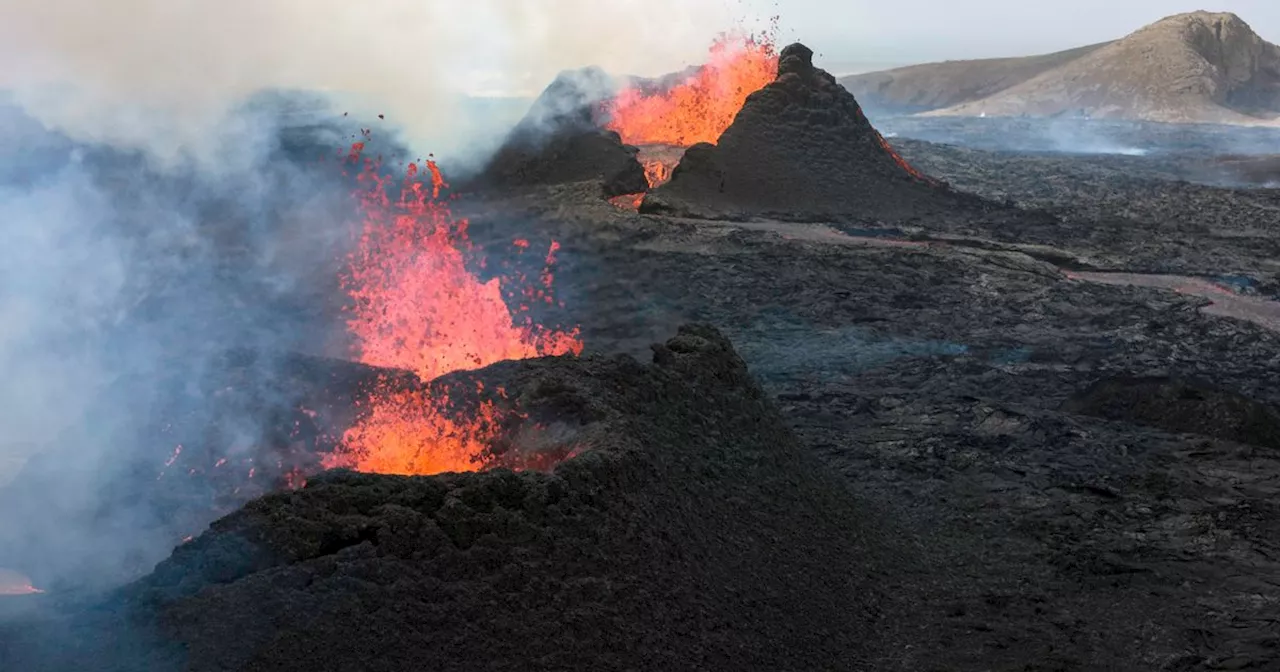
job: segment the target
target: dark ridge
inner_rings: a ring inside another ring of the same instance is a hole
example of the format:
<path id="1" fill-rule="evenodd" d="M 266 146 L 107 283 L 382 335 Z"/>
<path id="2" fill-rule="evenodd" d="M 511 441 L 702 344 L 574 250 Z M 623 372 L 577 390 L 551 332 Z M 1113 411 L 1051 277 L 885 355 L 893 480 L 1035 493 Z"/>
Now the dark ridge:
<path id="1" fill-rule="evenodd" d="M 1152 427 L 1172 432 L 1194 434 L 1263 447 L 1280 449 L 1280 408 L 1200 382 L 1161 377 L 1116 377 L 1101 380 L 1067 401 L 1062 409 L 1069 412 Z"/>
<path id="2" fill-rule="evenodd" d="M 134 637 L 153 642 L 158 631 L 187 656 L 164 663 L 195 672 L 235 669 L 318 672 L 328 670 L 776 670 L 850 669 L 864 664 L 883 589 L 869 548 L 885 547 L 842 482 L 800 446 L 727 340 L 712 327 L 692 325 L 655 349 L 652 366 L 624 357 L 558 357 L 505 363 L 445 378 L 470 388 L 504 386 L 511 401 L 534 417 L 573 428 L 562 437 L 581 451 L 550 473 L 502 471 L 406 478 L 331 471 L 314 479 L 303 490 L 266 496 L 214 524 L 208 533 L 178 549 L 149 576 L 121 594 L 121 612 L 138 623 L 157 624 Z M 73 669 L 86 658 L 94 669 L 131 669 L 84 648 L 58 648 L 60 668 L 14 647 L 0 669 Z M 162 669 L 163 649 L 153 649 L 150 669 Z"/>
<path id="3" fill-rule="evenodd" d="M 803 220 L 846 217 L 902 219 L 944 211 L 971 200 L 946 190 L 940 183 L 908 166 L 871 125 L 855 99 L 830 74 L 813 66 L 811 49 L 794 43 L 781 51 L 777 79 L 749 96 L 740 112 L 716 145 L 701 143 L 689 148 L 667 184 L 655 189 L 643 202 L 641 211 L 716 218 L 758 215 Z"/>
<path id="4" fill-rule="evenodd" d="M 473 181 L 469 188 L 514 188 L 599 180 L 606 197 L 645 191 L 648 187 L 643 168 L 636 159 L 637 148 L 623 144 L 618 133 L 601 129 L 595 116 L 600 103 L 613 95 L 615 86 L 612 79 L 600 69 L 592 67 L 561 73 L 535 101 L 528 112 Z"/>

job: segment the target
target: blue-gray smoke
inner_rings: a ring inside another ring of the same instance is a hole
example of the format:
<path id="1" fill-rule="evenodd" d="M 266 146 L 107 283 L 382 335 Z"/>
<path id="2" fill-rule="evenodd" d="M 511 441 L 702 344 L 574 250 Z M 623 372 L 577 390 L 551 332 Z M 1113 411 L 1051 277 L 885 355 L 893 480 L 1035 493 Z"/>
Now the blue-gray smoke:
<path id="1" fill-rule="evenodd" d="M 0 549 L 0 565 L 27 573 L 48 589 L 109 586 L 146 572 L 186 534 L 198 534 L 218 512 L 216 493 L 171 480 L 180 474 L 161 474 L 170 455 L 198 421 L 215 421 L 219 454 L 234 459 L 258 449 L 264 427 L 252 408 L 210 411 L 227 351 L 345 353 L 337 271 L 353 238 L 354 184 L 339 156 L 360 133 L 360 124 L 311 95 L 273 91 L 248 100 L 228 122 L 220 142 L 229 158 L 225 164 L 189 161 L 158 166 L 145 154 L 74 141 L 48 130 L 13 104 L 0 105 L 0 432 L 0 483 Z M 401 162 L 408 156 L 389 129 L 378 128 L 371 151 Z M 258 380 L 258 406 L 272 405 L 270 380 Z M 194 497 L 207 497 L 210 507 L 185 506 Z M 188 461 L 175 460 L 174 470 L 189 470 Z M 264 365 L 258 378 L 275 375 Z"/>

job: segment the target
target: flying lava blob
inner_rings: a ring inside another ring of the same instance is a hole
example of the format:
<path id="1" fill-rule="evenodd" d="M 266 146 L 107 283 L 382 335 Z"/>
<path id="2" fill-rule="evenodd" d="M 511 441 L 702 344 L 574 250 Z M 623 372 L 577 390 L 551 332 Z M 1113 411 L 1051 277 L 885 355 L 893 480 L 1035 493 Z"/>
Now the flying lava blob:
<path id="1" fill-rule="evenodd" d="M 543 328 L 527 314 L 532 301 L 550 302 L 551 266 L 557 246 L 553 241 L 541 281 L 523 289 L 524 303 L 511 310 L 506 301 L 501 279 L 482 281 L 465 266 L 473 250 L 467 232 L 468 220 L 455 217 L 440 196 L 445 181 L 434 161 L 410 165 L 402 180 L 383 174 L 379 162 L 365 159 L 359 195 L 363 221 L 358 243 L 342 280 L 352 302 L 347 324 L 359 361 L 370 365 L 410 370 L 425 382 L 451 372 L 481 368 L 499 361 L 582 352 L 578 332 Z M 452 471 L 471 471 L 486 467 L 487 451 L 505 415 L 489 401 L 460 416 L 448 396 L 422 389 L 406 390 L 387 384 L 373 391 L 361 411 L 359 420 L 344 433 L 340 449 L 325 458 L 325 467 L 345 467 L 367 472 L 422 475 Z M 523 251 L 530 243 L 521 239 L 514 244 Z"/>

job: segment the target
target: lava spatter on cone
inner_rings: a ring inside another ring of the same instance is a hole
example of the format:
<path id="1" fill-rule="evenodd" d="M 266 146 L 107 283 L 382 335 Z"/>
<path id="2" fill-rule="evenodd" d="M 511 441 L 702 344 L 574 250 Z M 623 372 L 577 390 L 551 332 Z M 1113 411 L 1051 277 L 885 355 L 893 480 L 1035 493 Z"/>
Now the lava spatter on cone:
<path id="1" fill-rule="evenodd" d="M 812 50 L 799 43 L 786 47 L 779 56 L 776 79 L 748 96 L 731 124 L 713 144 L 704 141 L 689 148 L 666 184 L 652 191 L 641 206 L 642 211 L 706 217 L 739 216 L 772 216 L 790 219 L 857 218 L 904 218 L 954 206 L 956 197 L 936 181 L 911 167 L 895 152 L 869 122 L 856 100 L 828 73 L 812 65 Z"/>

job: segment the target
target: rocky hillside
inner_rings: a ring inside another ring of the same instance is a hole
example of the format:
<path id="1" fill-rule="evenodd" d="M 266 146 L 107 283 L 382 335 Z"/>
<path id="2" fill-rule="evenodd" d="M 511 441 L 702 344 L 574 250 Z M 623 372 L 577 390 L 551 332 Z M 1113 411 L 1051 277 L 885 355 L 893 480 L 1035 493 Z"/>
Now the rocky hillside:
<path id="1" fill-rule="evenodd" d="M 1194 12 L 1167 17 L 1116 41 L 1043 56 L 929 64 L 845 78 L 840 82 L 875 109 L 961 116 L 1078 116 L 1138 119 L 1166 122 L 1196 122 L 1259 125 L 1280 123 L 1280 47 L 1258 36 L 1247 23 L 1232 13 Z"/>
<path id="2" fill-rule="evenodd" d="M 842 77 L 839 82 L 855 95 L 864 108 L 874 111 L 907 112 L 921 112 L 945 108 L 985 98 L 1077 59 L 1109 43 L 1105 43 L 1037 56 L 947 61 L 909 66 Z"/>

